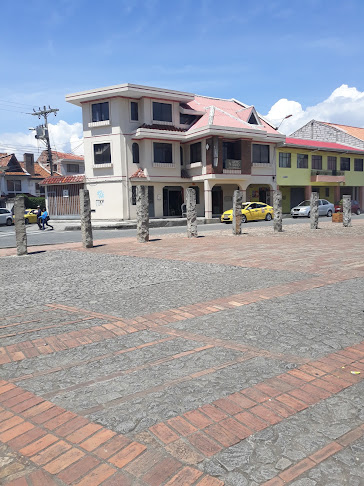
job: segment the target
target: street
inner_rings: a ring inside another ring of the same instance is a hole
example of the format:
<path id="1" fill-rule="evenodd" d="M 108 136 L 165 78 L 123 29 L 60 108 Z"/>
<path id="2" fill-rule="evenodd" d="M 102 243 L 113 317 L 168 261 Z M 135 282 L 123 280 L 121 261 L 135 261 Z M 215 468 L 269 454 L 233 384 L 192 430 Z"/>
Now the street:
<path id="1" fill-rule="evenodd" d="M 48 245 L 66 243 L 81 242 L 81 231 L 64 231 L 65 224 L 52 220 L 52 223 L 55 229 L 53 231 L 49 229 L 41 232 L 35 223 L 27 226 L 28 246 L 43 245 Z M 93 230 L 94 240 L 136 236 L 136 229 L 123 229 Z M 0 248 L 10 248 L 15 247 L 15 227 L 3 225 L 0 228 Z M 186 227 L 185 226 L 173 227 L 150 228 L 150 236 L 182 233 L 186 233 Z M 199 225 L 198 228 L 199 233 L 207 233 L 213 231 L 219 231 L 231 228 L 231 225 L 216 223 L 218 224 Z M 250 222 L 243 226 L 245 232 L 251 228 L 273 226 L 273 222 L 262 221 L 258 222 Z M 303 218 L 293 219 L 289 217 L 283 219 L 283 226 L 295 224 L 305 224 L 309 226 L 309 219 Z M 364 213 L 359 216 L 355 215 L 352 216 L 353 220 L 364 219 Z M 329 218 L 321 217 L 320 221 L 325 222 L 329 221 Z"/>

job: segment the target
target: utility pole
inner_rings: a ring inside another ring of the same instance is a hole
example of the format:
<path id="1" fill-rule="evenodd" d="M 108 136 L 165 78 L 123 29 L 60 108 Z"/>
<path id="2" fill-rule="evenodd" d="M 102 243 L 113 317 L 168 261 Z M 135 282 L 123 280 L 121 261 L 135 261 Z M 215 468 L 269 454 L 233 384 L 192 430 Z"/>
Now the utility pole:
<path id="1" fill-rule="evenodd" d="M 47 120 L 48 115 L 52 113 L 56 114 L 60 109 L 51 109 L 49 105 L 48 110 L 45 105 L 42 110 L 39 106 L 39 111 L 35 111 L 33 108 L 33 113 L 29 113 L 32 115 L 37 116 L 40 120 L 41 116 L 44 118 L 44 125 L 36 127 L 36 133 L 35 138 L 42 140 L 46 143 L 47 147 L 49 164 L 50 164 L 50 171 L 53 176 L 53 167 L 52 154 L 49 137 L 48 124 L 48 118 Z"/>

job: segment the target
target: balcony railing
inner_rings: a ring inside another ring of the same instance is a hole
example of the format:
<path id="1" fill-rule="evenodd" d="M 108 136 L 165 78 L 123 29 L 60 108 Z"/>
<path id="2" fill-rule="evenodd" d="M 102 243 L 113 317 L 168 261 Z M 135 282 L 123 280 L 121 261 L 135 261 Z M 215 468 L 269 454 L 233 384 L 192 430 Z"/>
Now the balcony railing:
<path id="1" fill-rule="evenodd" d="M 312 171 L 311 169 L 311 176 L 319 176 L 323 175 L 334 176 L 345 176 L 345 172 L 344 171 L 332 170 L 317 170 L 313 169 Z"/>

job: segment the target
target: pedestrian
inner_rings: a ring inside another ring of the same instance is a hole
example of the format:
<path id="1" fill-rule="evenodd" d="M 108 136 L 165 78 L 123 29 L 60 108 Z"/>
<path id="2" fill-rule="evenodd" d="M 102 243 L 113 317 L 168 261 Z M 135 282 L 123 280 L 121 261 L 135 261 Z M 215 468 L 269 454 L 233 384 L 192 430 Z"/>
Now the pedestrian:
<path id="1" fill-rule="evenodd" d="M 54 227 L 52 225 L 48 224 L 48 222 L 50 219 L 50 218 L 46 209 L 45 207 L 43 210 L 42 216 L 41 214 L 42 224 L 43 225 L 42 227 L 43 231 L 45 229 L 45 225 L 52 228 L 50 229 L 53 230 L 54 230 Z"/>
<path id="2" fill-rule="evenodd" d="M 41 217 L 42 213 L 41 208 L 38 204 L 37 209 L 37 223 L 40 230 L 42 229 L 42 224 Z"/>

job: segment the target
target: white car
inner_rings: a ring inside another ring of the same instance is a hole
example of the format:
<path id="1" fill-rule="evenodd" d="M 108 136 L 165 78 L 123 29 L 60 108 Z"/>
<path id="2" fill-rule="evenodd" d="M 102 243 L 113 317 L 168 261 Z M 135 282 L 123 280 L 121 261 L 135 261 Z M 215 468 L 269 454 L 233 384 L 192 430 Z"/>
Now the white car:
<path id="1" fill-rule="evenodd" d="M 310 200 L 305 200 L 295 207 L 291 209 L 291 215 L 293 218 L 302 217 L 310 217 Z M 331 217 L 335 210 L 334 204 L 333 204 L 328 201 L 324 199 L 318 199 L 318 210 L 319 216 L 324 216 Z"/>
<path id="2" fill-rule="evenodd" d="M 5 224 L 9 226 L 13 224 L 13 217 L 12 213 L 8 209 L 2 208 L 0 208 L 0 224 Z"/>

